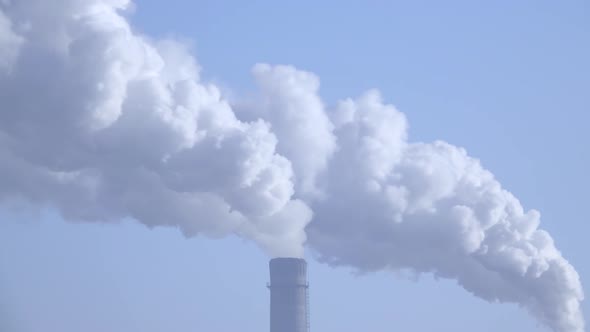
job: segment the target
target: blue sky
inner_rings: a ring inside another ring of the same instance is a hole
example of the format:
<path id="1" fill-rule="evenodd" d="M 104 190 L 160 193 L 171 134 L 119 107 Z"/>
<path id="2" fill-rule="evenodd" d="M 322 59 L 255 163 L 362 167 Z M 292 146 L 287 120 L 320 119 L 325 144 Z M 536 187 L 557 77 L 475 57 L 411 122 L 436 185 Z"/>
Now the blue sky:
<path id="1" fill-rule="evenodd" d="M 566 258 L 577 268 L 584 286 L 590 278 L 587 235 L 590 230 L 585 212 L 590 184 L 590 157 L 588 124 L 590 119 L 590 4 L 585 1 L 497 1 L 484 3 L 469 1 L 370 1 L 322 2 L 226 1 L 140 1 L 130 18 L 136 30 L 151 37 L 177 37 L 191 42 L 204 76 L 240 96 L 255 88 L 249 71 L 255 63 L 289 64 L 315 73 L 321 78 L 321 94 L 329 104 L 374 87 L 409 117 L 411 141 L 444 140 L 467 149 L 529 208 L 542 212 L 542 227 L 550 232 Z M 0 257 L 0 320 L 10 331 L 132 331 L 263 331 L 268 329 L 267 257 L 254 245 L 235 238 L 212 240 L 200 237 L 187 240 L 176 230 L 157 228 L 151 230 L 129 221 L 121 224 L 89 224 L 65 223 L 50 209 L 38 215 L 1 210 Z M 451 281 L 436 281 L 425 275 L 417 282 L 385 273 L 356 276 L 346 269 L 333 269 L 315 262 L 310 254 L 311 327 L 315 331 L 453 330 L 458 331 L 544 331 L 530 316 L 513 305 L 489 304 L 470 295 Z M 583 303 L 585 316 L 590 316 L 590 305 Z"/>

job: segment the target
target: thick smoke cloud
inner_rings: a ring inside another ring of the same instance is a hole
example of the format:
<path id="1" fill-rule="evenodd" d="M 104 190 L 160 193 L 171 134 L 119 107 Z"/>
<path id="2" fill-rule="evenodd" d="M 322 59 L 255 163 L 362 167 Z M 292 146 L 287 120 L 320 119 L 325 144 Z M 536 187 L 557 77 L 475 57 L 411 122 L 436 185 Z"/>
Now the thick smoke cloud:
<path id="1" fill-rule="evenodd" d="M 486 300 L 517 303 L 526 308 L 541 321 L 557 331 L 583 331 L 585 325 L 579 309 L 583 294 L 577 272 L 560 254 L 548 232 L 538 229 L 540 214 L 536 211 L 525 211 L 517 199 L 500 185 L 488 171 L 462 149 L 441 141 L 430 144 L 407 142 L 404 116 L 391 106 L 383 104 L 378 93 L 370 92 L 355 100 L 346 100 L 339 105 L 334 116 L 338 141 L 342 144 L 325 175 L 329 178 L 326 199 L 311 206 L 315 212 L 314 221 L 308 226 L 309 240 L 324 261 L 334 265 L 350 265 L 365 271 L 388 269 L 408 269 L 421 273 L 431 273 L 442 278 L 455 279 L 466 290 Z"/>
<path id="2" fill-rule="evenodd" d="M 199 67 L 184 45 L 174 41 L 152 41 L 132 31 L 122 12 L 132 4 L 125 0 L 0 0 L 0 205 L 16 199 L 57 209 L 69 221 L 113 222 L 130 217 L 150 227 L 165 226 L 178 227 L 187 237 L 199 234 L 215 237 L 233 234 L 252 240 L 272 256 L 302 256 L 305 242 L 326 264 L 351 266 L 362 271 L 387 270 L 410 270 L 456 280 L 463 288 L 484 300 L 517 303 L 556 332 L 582 332 L 585 326 L 580 309 L 583 293 L 578 274 L 557 250 L 550 235 L 539 228 L 539 212 L 525 211 L 517 199 L 499 185 L 492 175 L 462 149 L 444 142 L 410 143 L 405 116 L 383 100 L 377 91 L 369 91 L 357 98 L 343 100 L 334 107 L 326 107 L 319 96 L 319 78 L 289 66 L 256 65 L 252 71 L 259 88 L 258 96 L 232 106 L 215 86 L 199 79 Z"/>
<path id="3" fill-rule="evenodd" d="M 199 234 L 221 236 L 234 233 L 254 240 L 274 255 L 301 255 L 305 239 L 304 226 L 311 220 L 311 212 L 306 204 L 293 198 L 294 176 L 291 161 L 276 153 L 277 138 L 266 121 L 241 122 L 216 87 L 199 81 L 199 68 L 184 46 L 172 41 L 151 42 L 133 32 L 124 18 L 117 11 L 129 4 L 125 1 L 74 0 L 57 2 L 19 1 L 2 3 L 0 53 L 4 70 L 0 78 L 0 146 L 2 150 L 0 168 L 3 184 L 0 188 L 0 198 L 11 198 L 17 196 L 39 203 L 57 207 L 67 219 L 82 221 L 112 221 L 127 217 L 134 218 L 150 227 L 163 225 L 178 227 L 188 236 Z"/>

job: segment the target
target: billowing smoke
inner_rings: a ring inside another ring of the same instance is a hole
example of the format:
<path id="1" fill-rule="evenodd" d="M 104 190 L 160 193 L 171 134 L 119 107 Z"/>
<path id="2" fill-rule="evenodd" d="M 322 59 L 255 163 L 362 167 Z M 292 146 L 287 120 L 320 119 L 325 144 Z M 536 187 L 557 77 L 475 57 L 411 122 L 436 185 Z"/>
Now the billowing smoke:
<path id="1" fill-rule="evenodd" d="M 584 295 L 577 272 L 557 250 L 550 235 L 539 228 L 539 212 L 525 211 L 517 199 L 499 185 L 492 175 L 462 149 L 444 142 L 414 143 L 407 140 L 407 123 L 403 114 L 384 102 L 377 91 L 369 91 L 356 98 L 343 100 L 334 107 L 325 106 L 318 94 L 319 78 L 289 66 L 256 65 L 252 71 L 260 90 L 256 97 L 230 105 L 217 87 L 201 80 L 197 63 L 183 44 L 169 40 L 153 41 L 134 32 L 122 13 L 130 4 L 128 0 L 0 0 L 0 205 L 20 200 L 39 207 L 54 207 L 69 221 L 115 222 L 130 217 L 150 227 L 165 226 L 178 227 L 187 237 L 199 234 L 216 237 L 234 234 L 254 241 L 272 256 L 302 256 L 304 243 L 328 264 L 350 266 L 362 271 L 409 270 L 455 280 L 468 291 L 484 300 L 519 304 L 556 332 L 584 332 L 584 321 L 579 307 Z"/>

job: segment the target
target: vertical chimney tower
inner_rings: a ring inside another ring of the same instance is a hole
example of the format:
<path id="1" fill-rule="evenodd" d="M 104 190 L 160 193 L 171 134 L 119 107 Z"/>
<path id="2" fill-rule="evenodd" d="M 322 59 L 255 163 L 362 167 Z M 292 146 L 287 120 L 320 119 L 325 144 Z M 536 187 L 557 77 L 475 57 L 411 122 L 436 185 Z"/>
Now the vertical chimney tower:
<path id="1" fill-rule="evenodd" d="M 269 261 L 270 273 L 270 283 L 267 285 L 270 290 L 270 332 L 309 332 L 308 296 L 307 265 L 305 259 L 295 258 L 276 258 Z"/>

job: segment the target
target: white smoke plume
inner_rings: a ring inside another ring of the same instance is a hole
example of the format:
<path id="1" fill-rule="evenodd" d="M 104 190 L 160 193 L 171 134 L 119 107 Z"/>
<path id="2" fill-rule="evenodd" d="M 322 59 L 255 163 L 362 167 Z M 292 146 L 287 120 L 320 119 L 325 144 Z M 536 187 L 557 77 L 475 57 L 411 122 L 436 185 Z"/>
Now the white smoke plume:
<path id="1" fill-rule="evenodd" d="M 123 13 L 132 4 L 127 0 L 0 0 L 0 205 L 16 200 L 57 209 L 69 221 L 113 222 L 130 217 L 150 227 L 165 226 L 178 227 L 187 237 L 199 234 L 216 237 L 233 234 L 252 240 L 272 256 L 302 256 L 304 243 L 328 264 L 352 266 L 362 271 L 385 270 L 409 270 L 455 280 L 468 291 L 484 300 L 519 304 L 555 332 L 584 332 L 584 322 L 580 308 L 583 292 L 577 272 L 557 250 L 550 235 L 539 228 L 539 212 L 525 211 L 517 199 L 499 185 L 492 175 L 462 149 L 444 142 L 409 143 L 405 115 L 382 101 L 378 91 L 370 91 L 355 99 L 342 100 L 336 107 L 326 108 L 318 94 L 319 78 L 289 66 L 255 65 L 253 73 L 260 89 L 257 97 L 232 107 L 216 86 L 201 81 L 197 63 L 183 44 L 171 40 L 153 41 L 132 31 Z"/>

